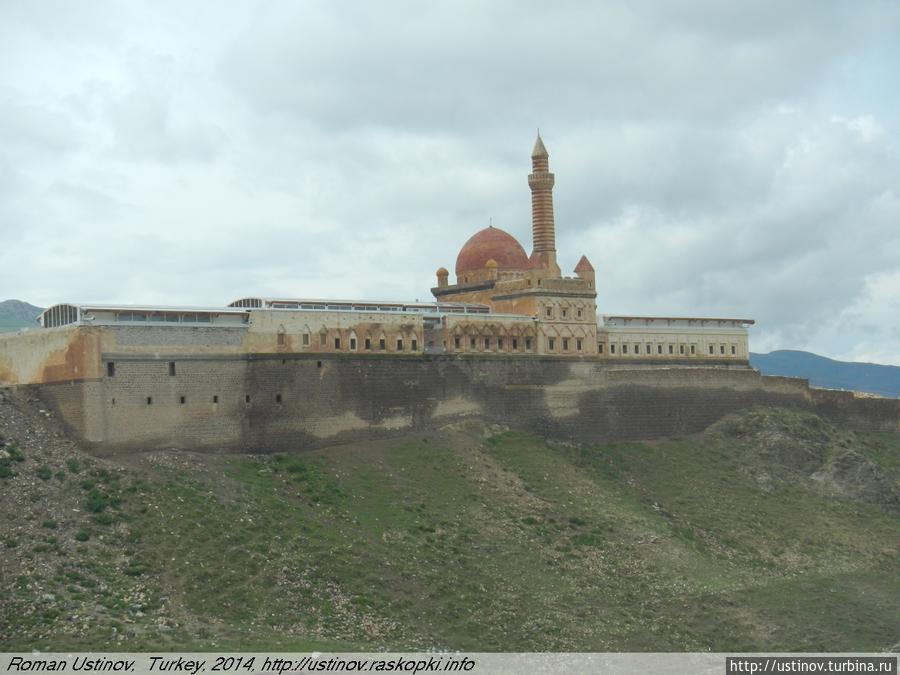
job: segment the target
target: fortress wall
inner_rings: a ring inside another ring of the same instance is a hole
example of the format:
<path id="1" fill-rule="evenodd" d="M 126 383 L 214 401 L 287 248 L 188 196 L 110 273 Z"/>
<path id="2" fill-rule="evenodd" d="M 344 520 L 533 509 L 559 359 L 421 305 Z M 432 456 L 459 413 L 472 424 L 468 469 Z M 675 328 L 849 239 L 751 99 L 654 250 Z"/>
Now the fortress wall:
<path id="1" fill-rule="evenodd" d="M 124 324 L 103 326 L 103 355 L 155 354 L 159 353 L 200 355 L 204 354 L 241 353 L 246 352 L 245 342 L 248 331 L 246 327 L 238 326 L 233 327 L 211 326 L 201 324 L 195 325 L 153 325 Z"/>
<path id="2" fill-rule="evenodd" d="M 79 437 L 101 450 L 177 448 L 263 452 L 307 448 L 429 429 L 470 416 L 536 433 L 590 442 L 661 437 L 698 432 L 728 413 L 759 405 L 795 407 L 812 410 L 859 428 L 900 431 L 900 400 L 860 399 L 846 393 L 809 390 L 802 380 L 763 377 L 751 369 L 625 368 L 588 360 L 539 358 L 366 355 L 256 355 L 249 357 L 200 355 L 176 359 L 176 375 L 169 375 L 167 354 L 157 357 L 117 357 L 115 377 L 38 387 L 42 395 Z"/>
<path id="3" fill-rule="evenodd" d="M 60 382 L 96 377 L 98 372 L 100 345 L 100 334 L 96 329 L 86 328 L 61 327 L 4 334 L 0 334 L 0 386 L 23 384 Z"/>

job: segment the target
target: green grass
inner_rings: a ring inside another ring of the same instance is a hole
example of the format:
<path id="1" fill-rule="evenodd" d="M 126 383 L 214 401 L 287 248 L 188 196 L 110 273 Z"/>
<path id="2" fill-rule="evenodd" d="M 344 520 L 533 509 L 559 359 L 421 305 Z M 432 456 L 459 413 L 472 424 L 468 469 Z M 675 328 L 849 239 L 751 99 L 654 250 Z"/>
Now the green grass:
<path id="1" fill-rule="evenodd" d="M 33 555 L 56 560 L 55 592 L 63 603 L 97 602 L 103 611 L 95 623 L 77 633 L 50 605 L 31 602 L 30 578 L 13 569 L 0 579 L 14 597 L 0 621 L 16 622 L 15 649 L 39 647 L 45 642 L 28 636 L 51 632 L 55 649 L 113 648 L 112 625 L 133 629 L 128 648 L 142 650 L 216 650 L 405 649 L 624 651 L 710 650 L 719 651 L 879 651 L 895 643 L 895 617 L 900 614 L 900 566 L 894 546 L 900 539 L 900 519 L 895 513 L 824 490 L 820 482 L 766 459 L 755 445 L 757 419 L 750 416 L 747 428 L 649 444 L 632 442 L 583 447 L 509 433 L 486 440 L 437 434 L 393 443 L 256 457 L 236 456 L 216 460 L 208 473 L 156 467 L 139 478 L 127 472 L 93 471 L 72 489 L 85 501 L 86 510 L 56 538 L 28 543 Z M 899 438 L 885 434 L 856 434 L 817 426 L 816 421 L 790 413 L 767 413 L 801 442 L 826 442 L 829 454 L 851 447 L 897 478 Z M 67 555 L 63 539 L 77 548 Z"/>

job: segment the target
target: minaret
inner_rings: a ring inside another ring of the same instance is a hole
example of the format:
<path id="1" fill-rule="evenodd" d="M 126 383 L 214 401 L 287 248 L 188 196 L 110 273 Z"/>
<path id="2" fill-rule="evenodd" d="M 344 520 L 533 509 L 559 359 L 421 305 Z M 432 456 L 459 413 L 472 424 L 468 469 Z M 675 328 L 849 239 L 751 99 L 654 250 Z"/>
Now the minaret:
<path id="1" fill-rule="evenodd" d="M 536 258 L 542 267 L 558 278 L 560 275 L 560 270 L 556 261 L 555 232 L 552 192 L 555 180 L 554 174 L 549 172 L 549 155 L 538 132 L 532 155 L 533 171 L 527 179 L 532 193 L 533 243 L 532 259 Z"/>

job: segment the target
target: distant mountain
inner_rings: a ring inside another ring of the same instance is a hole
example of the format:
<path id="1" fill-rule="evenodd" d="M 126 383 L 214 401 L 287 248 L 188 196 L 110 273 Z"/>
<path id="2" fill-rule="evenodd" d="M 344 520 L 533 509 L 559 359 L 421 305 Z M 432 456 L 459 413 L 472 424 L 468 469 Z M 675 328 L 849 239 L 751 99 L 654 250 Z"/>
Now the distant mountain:
<path id="1" fill-rule="evenodd" d="M 0 301 L 0 332 L 7 331 L 13 331 L 25 328 L 33 328 L 37 327 L 36 319 L 43 309 L 21 301 L 12 299 L 10 300 Z"/>
<path id="2" fill-rule="evenodd" d="M 764 354 L 750 353 L 750 364 L 765 375 L 778 375 L 808 379 L 812 386 L 835 389 L 841 389 L 872 393 L 892 397 L 900 397 L 900 367 L 867 363 L 837 361 L 808 352 L 791 350 L 779 350 Z"/>

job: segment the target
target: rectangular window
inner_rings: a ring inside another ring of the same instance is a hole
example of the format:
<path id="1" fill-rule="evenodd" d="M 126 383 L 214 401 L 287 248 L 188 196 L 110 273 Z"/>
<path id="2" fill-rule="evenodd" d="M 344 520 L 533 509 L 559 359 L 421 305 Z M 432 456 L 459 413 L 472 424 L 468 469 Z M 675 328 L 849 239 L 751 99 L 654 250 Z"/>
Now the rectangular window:
<path id="1" fill-rule="evenodd" d="M 583 315 L 583 311 L 582 309 L 578 309 L 577 312 L 577 318 L 581 319 Z"/>
<path id="2" fill-rule="evenodd" d="M 682 344 L 680 345 L 679 346 L 679 352 L 682 356 L 685 352 L 685 349 L 683 344 Z"/>
<path id="3" fill-rule="evenodd" d="M 516 351 L 517 349 L 518 351 L 518 342 L 517 338 L 512 338 L 512 350 Z"/>
<path id="4" fill-rule="evenodd" d="M 475 350 L 476 348 L 476 339 L 474 338 L 470 338 L 470 348 L 471 350 Z"/>
<path id="5" fill-rule="evenodd" d="M 615 354 L 616 350 L 616 346 L 614 343 L 610 345 L 610 352 L 611 354 Z"/>
<path id="6" fill-rule="evenodd" d="M 531 351 L 532 347 L 532 338 L 530 337 L 526 337 L 526 340 L 525 347 L 527 351 Z"/>
<path id="7" fill-rule="evenodd" d="M 663 347 L 660 343 L 658 346 L 657 344 L 657 353 L 661 355 L 663 352 Z"/>
<path id="8" fill-rule="evenodd" d="M 323 332 L 321 333 L 320 334 L 320 345 L 322 346 L 326 346 L 327 334 Z"/>
<path id="9" fill-rule="evenodd" d="M 627 354 L 628 352 L 628 346 L 627 344 L 623 344 L 622 347 L 622 352 L 623 354 Z"/>
<path id="10" fill-rule="evenodd" d="M 714 354 L 714 347 L 713 345 L 709 345 L 709 353 L 710 355 Z"/>
<path id="11" fill-rule="evenodd" d="M 417 351 L 417 339 L 412 339 L 411 344 L 411 350 L 413 351 Z"/>
<path id="12" fill-rule="evenodd" d="M 636 344 L 634 346 L 634 353 L 635 355 L 639 355 L 640 353 L 640 345 Z"/>
<path id="13" fill-rule="evenodd" d="M 563 338 L 562 343 L 563 352 L 564 351 L 568 351 L 569 349 L 569 339 L 567 338 Z"/>
<path id="14" fill-rule="evenodd" d="M 725 353 L 725 345 L 720 345 L 720 354 L 724 355 Z"/>
<path id="15" fill-rule="evenodd" d="M 604 352 L 604 344 L 602 343 L 598 343 L 598 353 L 603 354 Z"/>
<path id="16" fill-rule="evenodd" d="M 148 405 L 152 405 L 153 400 L 151 396 L 150 398 L 149 395 L 146 400 L 147 404 Z"/>
<path id="17" fill-rule="evenodd" d="M 567 318 L 567 314 L 568 310 L 564 308 L 563 310 L 562 308 L 562 317 L 563 319 Z"/>
<path id="18" fill-rule="evenodd" d="M 115 375 L 115 363 L 113 362 L 107 362 L 107 376 L 110 377 L 114 377 Z"/>
<path id="19" fill-rule="evenodd" d="M 548 341 L 548 349 L 551 351 L 555 350 L 555 339 L 553 338 L 549 338 Z"/>
<path id="20" fill-rule="evenodd" d="M 731 345 L 731 353 L 732 355 L 736 355 L 736 347 L 735 345 Z"/>
<path id="21" fill-rule="evenodd" d="M 310 335 L 306 333 L 304 333 L 302 338 L 302 342 L 303 346 L 309 346 L 310 342 Z"/>
<path id="22" fill-rule="evenodd" d="M 335 337 L 334 340 L 334 348 L 338 351 L 341 347 L 341 341 L 340 337 Z"/>
<path id="23" fill-rule="evenodd" d="M 669 344 L 668 347 L 668 352 L 669 354 L 673 354 L 674 352 L 674 346 L 671 344 Z"/>
<path id="24" fill-rule="evenodd" d="M 460 349 L 461 343 L 460 337 L 455 337 L 454 340 L 454 348 L 458 350 Z"/>
<path id="25" fill-rule="evenodd" d="M 216 405 L 219 401 L 219 399 L 218 395 L 214 395 L 213 398 L 212 402 Z"/>
<path id="26" fill-rule="evenodd" d="M 276 402 L 277 404 L 281 404 L 282 402 L 282 395 L 279 393 L 277 393 L 275 397 Z"/>
<path id="27" fill-rule="evenodd" d="M 285 334 L 280 332 L 277 335 L 277 342 L 278 346 L 284 346 L 285 344 Z"/>
<path id="28" fill-rule="evenodd" d="M 576 339 L 576 351 L 582 351 L 582 340 L 580 339 Z"/>
<path id="29" fill-rule="evenodd" d="M 175 376 L 176 372 L 176 367 L 175 362 L 169 362 L 168 367 L 168 372 L 169 376 Z"/>
<path id="30" fill-rule="evenodd" d="M 484 340 L 484 346 L 485 350 L 489 350 L 491 346 L 491 338 L 489 337 L 485 337 Z"/>
<path id="31" fill-rule="evenodd" d="M 499 337 L 497 343 L 498 349 L 501 350 L 503 349 L 504 345 L 504 341 L 502 337 Z"/>
<path id="32" fill-rule="evenodd" d="M 371 338 L 367 337 L 365 339 L 365 349 L 367 350 L 371 350 Z"/>
<path id="33" fill-rule="evenodd" d="M 184 396 L 180 396 L 180 404 L 182 405 L 186 404 L 186 397 Z"/>
<path id="34" fill-rule="evenodd" d="M 646 354 L 651 354 L 651 344 L 648 343 L 646 346 Z"/>
<path id="35" fill-rule="evenodd" d="M 551 307 L 547 307 L 546 310 L 546 316 L 547 318 L 551 318 L 552 316 L 552 309 Z"/>
<path id="36" fill-rule="evenodd" d="M 379 341 L 379 349 L 383 352 L 386 348 L 386 342 L 385 338 L 380 338 Z"/>
<path id="37" fill-rule="evenodd" d="M 357 340 L 355 337 L 351 337 L 350 340 L 350 349 L 354 352 L 357 348 Z"/>
<path id="38" fill-rule="evenodd" d="M 690 345 L 690 354 L 693 355 L 695 354 L 695 345 L 691 344 L 693 345 Z"/>
<path id="39" fill-rule="evenodd" d="M 250 395 L 245 395 L 245 403 L 250 403 L 251 398 Z"/>
<path id="40" fill-rule="evenodd" d="M 401 338 L 397 338 L 396 343 L 396 347 L 397 351 L 403 351 L 403 339 Z"/>

